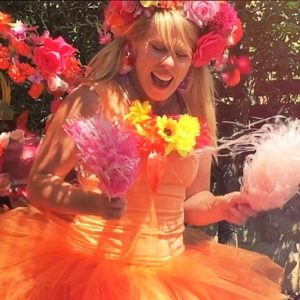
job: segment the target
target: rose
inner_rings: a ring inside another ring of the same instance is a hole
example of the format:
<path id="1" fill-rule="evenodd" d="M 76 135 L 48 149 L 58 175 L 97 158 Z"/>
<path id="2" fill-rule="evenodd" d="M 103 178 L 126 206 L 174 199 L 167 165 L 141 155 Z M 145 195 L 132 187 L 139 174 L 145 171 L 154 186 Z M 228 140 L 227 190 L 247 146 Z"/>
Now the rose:
<path id="1" fill-rule="evenodd" d="M 212 29 L 224 35 L 228 34 L 232 32 L 235 26 L 238 26 L 238 20 L 237 13 L 233 7 L 228 3 L 225 2 L 220 4 L 220 10 L 216 15 L 211 24 L 210 24 Z"/>
<path id="2" fill-rule="evenodd" d="M 214 18 L 214 17 L 218 12 L 220 7 L 218 2 L 216 1 L 186 1 L 184 5 L 184 10 L 186 14 L 187 19 L 188 19 L 195 23 L 199 26 L 202 27 L 205 25 Z"/>
<path id="3" fill-rule="evenodd" d="M 43 40 L 43 45 L 39 47 L 35 48 L 34 53 L 33 61 L 42 74 L 46 75 L 53 74 L 61 74 L 63 70 L 64 64 L 65 59 L 70 56 L 74 55 L 76 51 L 72 46 L 66 43 L 62 37 L 57 37 L 59 38 L 53 39 L 46 36 Z"/>
<path id="4" fill-rule="evenodd" d="M 209 64 L 211 60 L 219 60 L 224 51 L 226 47 L 226 40 L 222 35 L 215 33 L 211 32 L 201 37 L 197 40 L 196 46 L 196 50 L 193 55 L 193 63 L 195 67 L 199 67 L 203 65 L 207 65 Z"/>
<path id="5" fill-rule="evenodd" d="M 62 60 L 60 55 L 58 52 L 51 50 L 44 46 L 39 47 L 34 50 L 34 55 L 33 60 L 37 67 L 43 75 L 47 75 L 50 73 L 54 73 L 58 74 L 62 72 Z"/>

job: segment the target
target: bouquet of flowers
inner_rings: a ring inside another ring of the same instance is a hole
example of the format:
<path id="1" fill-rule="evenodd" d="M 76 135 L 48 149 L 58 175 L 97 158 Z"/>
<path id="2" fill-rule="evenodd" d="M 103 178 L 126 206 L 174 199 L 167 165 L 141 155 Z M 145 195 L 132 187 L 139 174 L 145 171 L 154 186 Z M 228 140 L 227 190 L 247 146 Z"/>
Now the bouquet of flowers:
<path id="1" fill-rule="evenodd" d="M 47 30 L 40 36 L 37 31 L 37 27 L 31 27 L 21 21 L 14 22 L 10 15 L 0 12 L 0 75 L 1 81 L 8 79 L 13 84 L 24 85 L 28 85 L 28 94 L 34 99 L 39 98 L 44 91 L 57 96 L 62 95 L 77 85 L 78 81 L 84 70 L 76 56 L 77 50 L 64 41 L 63 37 L 52 38 Z M 9 105 L 10 99 L 10 93 L 6 92 L 2 100 Z M 3 88 L 2 93 L 4 94 Z"/>
<path id="2" fill-rule="evenodd" d="M 173 152 L 177 152 L 180 156 L 185 157 L 193 153 L 196 149 L 210 144 L 210 139 L 207 124 L 201 121 L 199 118 L 193 117 L 187 114 L 181 115 L 165 116 L 167 115 L 159 116 L 154 114 L 149 101 L 141 102 L 137 100 L 134 101 L 129 109 L 129 113 L 124 117 L 129 129 L 138 137 L 138 143 L 137 147 L 141 152 L 152 153 L 154 152 L 163 156 L 166 156 Z"/>

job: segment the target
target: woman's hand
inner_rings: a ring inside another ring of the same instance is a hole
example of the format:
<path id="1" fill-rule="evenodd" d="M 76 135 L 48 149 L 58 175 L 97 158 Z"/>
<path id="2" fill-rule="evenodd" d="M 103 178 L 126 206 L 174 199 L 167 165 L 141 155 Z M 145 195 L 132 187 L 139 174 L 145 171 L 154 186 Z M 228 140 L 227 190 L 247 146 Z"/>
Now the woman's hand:
<path id="1" fill-rule="evenodd" d="M 123 216 L 126 211 L 127 205 L 127 203 L 125 199 L 116 197 L 114 198 L 101 197 L 99 200 L 98 205 L 98 209 L 99 215 L 105 219 L 118 219 Z"/>
<path id="2" fill-rule="evenodd" d="M 257 212 L 256 210 L 252 209 L 247 200 L 246 195 L 240 192 L 233 192 L 220 197 L 219 195 L 220 203 L 219 205 L 220 213 L 223 217 L 223 219 L 231 223 L 235 224 L 240 225 L 246 222 L 246 220 L 250 217 L 256 216 Z"/>

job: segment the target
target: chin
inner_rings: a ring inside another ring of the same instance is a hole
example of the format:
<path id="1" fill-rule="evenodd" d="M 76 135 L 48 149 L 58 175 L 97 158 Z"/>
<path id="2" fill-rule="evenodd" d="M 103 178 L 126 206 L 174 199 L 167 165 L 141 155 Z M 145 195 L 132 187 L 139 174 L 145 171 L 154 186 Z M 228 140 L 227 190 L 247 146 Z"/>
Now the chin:
<path id="1" fill-rule="evenodd" d="M 169 89 L 165 91 L 155 88 L 152 89 L 147 91 L 146 94 L 149 98 L 150 100 L 160 102 L 167 100 L 174 92 L 174 91 Z"/>

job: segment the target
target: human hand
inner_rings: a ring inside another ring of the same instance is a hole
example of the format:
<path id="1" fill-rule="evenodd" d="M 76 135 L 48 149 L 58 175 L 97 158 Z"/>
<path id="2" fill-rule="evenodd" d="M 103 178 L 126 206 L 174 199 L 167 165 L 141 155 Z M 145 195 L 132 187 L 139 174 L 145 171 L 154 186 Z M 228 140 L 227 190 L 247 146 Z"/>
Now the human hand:
<path id="1" fill-rule="evenodd" d="M 259 212 L 255 210 L 249 205 L 249 204 L 247 200 L 247 196 L 244 194 L 240 192 L 233 192 L 227 194 L 223 196 L 221 196 L 223 201 L 220 206 L 222 210 L 222 213 L 224 220 L 234 224 L 240 225 L 246 222 L 246 220 L 250 217 L 257 216 L 255 215 Z"/>
<path id="2" fill-rule="evenodd" d="M 123 216 L 126 211 L 127 207 L 127 203 L 125 199 L 123 198 L 116 197 L 112 198 L 105 197 L 104 195 L 101 195 L 101 199 L 99 196 L 98 207 L 97 212 L 98 210 L 99 215 L 105 219 L 118 219 Z"/>

